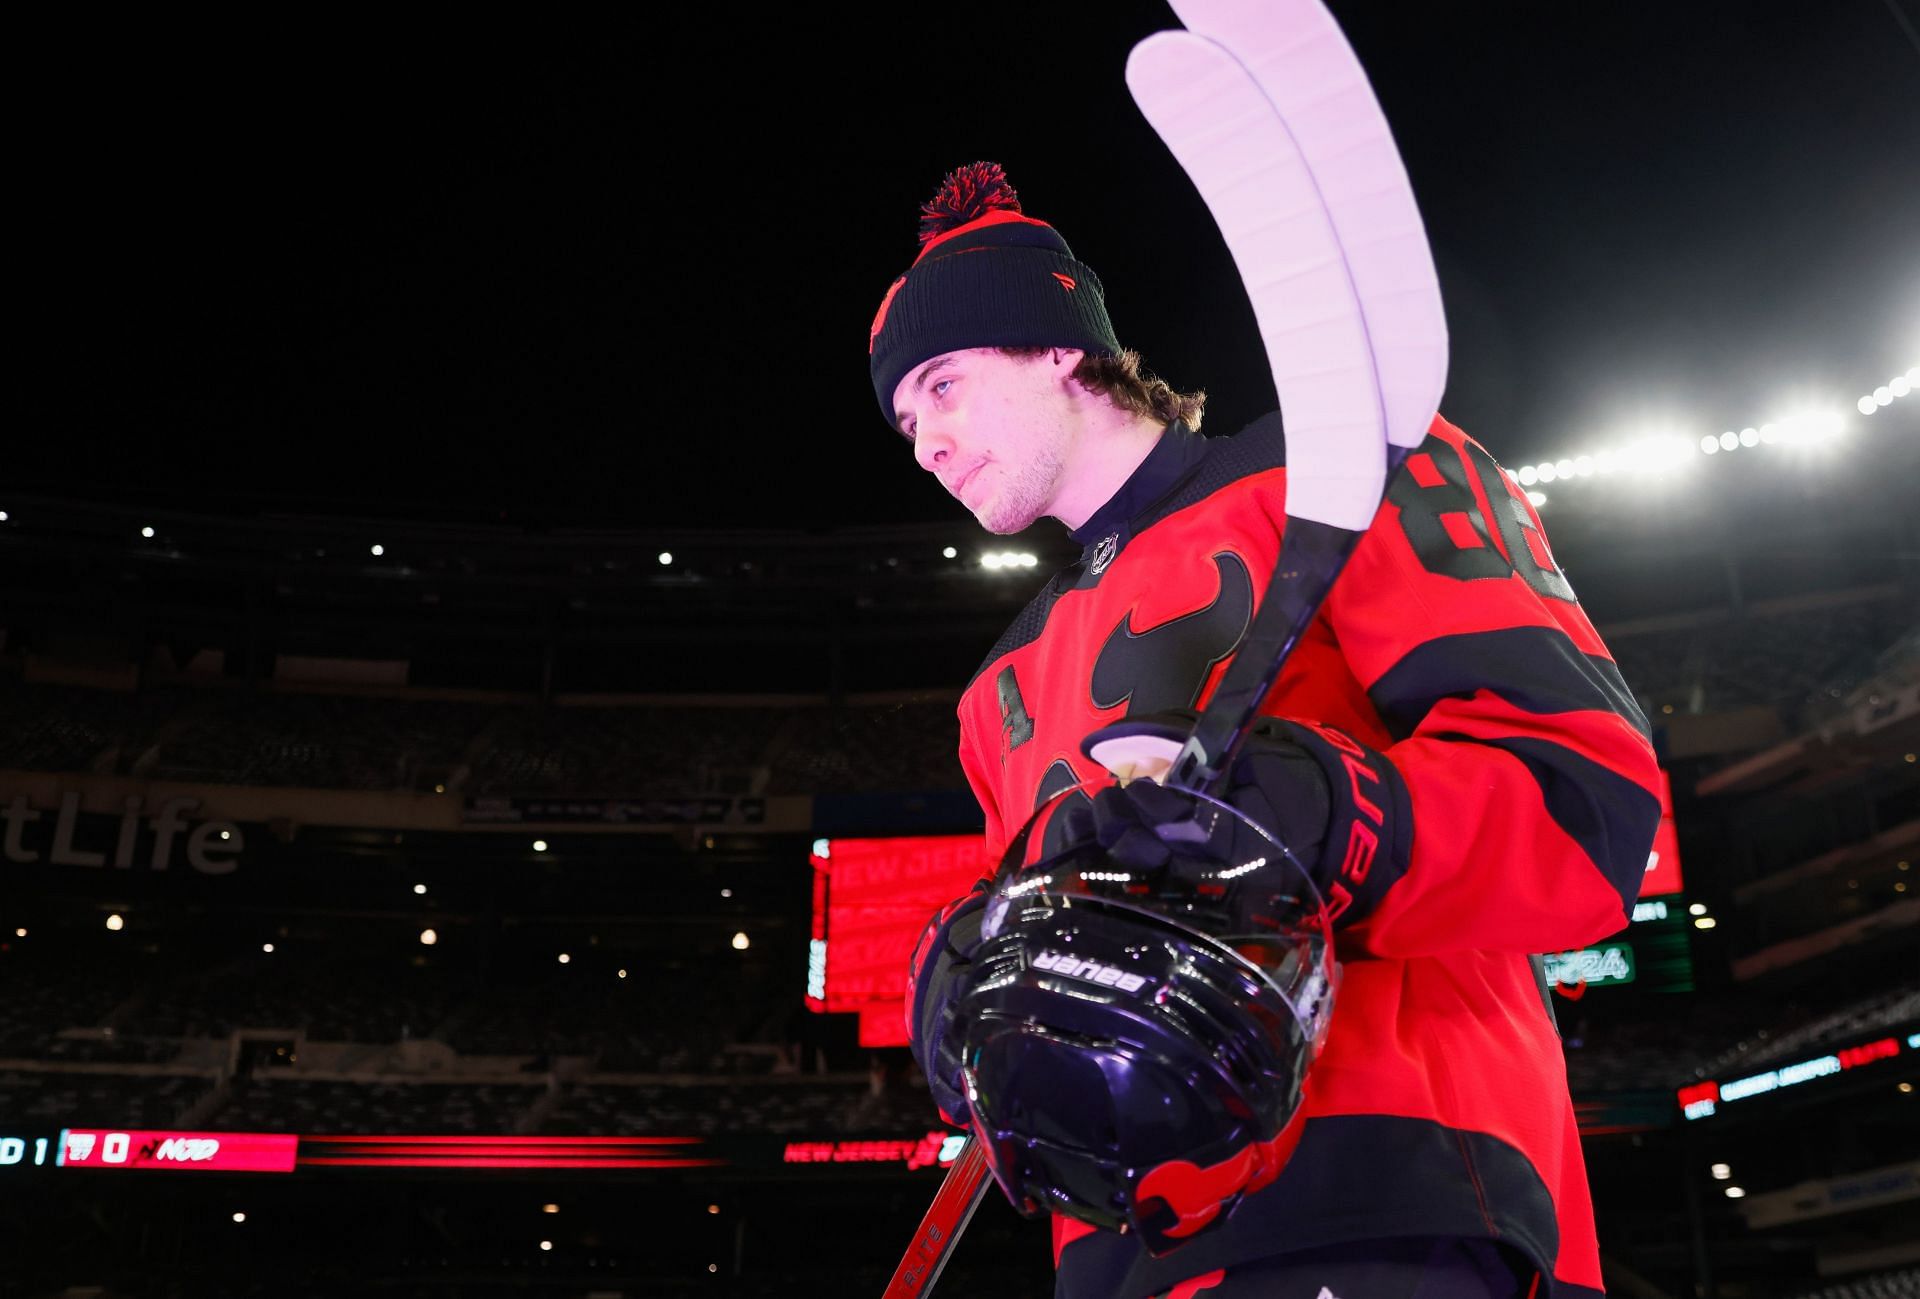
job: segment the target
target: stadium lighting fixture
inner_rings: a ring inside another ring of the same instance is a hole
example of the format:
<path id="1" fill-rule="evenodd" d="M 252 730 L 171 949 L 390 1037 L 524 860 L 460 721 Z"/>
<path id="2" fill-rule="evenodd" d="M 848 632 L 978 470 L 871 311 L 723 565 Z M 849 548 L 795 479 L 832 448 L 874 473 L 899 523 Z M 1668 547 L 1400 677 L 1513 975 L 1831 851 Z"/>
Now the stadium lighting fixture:
<path id="1" fill-rule="evenodd" d="M 1716 920 L 1709 916 L 1702 916 L 1694 920 L 1694 925 L 1697 929 L 1708 930 L 1715 928 L 1717 924 Z"/>
<path id="2" fill-rule="evenodd" d="M 1894 397 L 1905 397 L 1913 390 L 1913 383 L 1904 376 L 1898 376 L 1891 380 L 1888 386 L 1889 390 Z"/>
<path id="3" fill-rule="evenodd" d="M 539 1248 L 543 1251 L 551 1251 L 553 1247 L 552 1241 L 543 1239 L 539 1243 Z"/>
<path id="4" fill-rule="evenodd" d="M 628 971 L 624 968 L 622 968 L 617 971 L 617 978 L 624 979 L 628 977 Z"/>
<path id="5" fill-rule="evenodd" d="M 370 553 L 376 557 L 381 557 L 384 553 L 384 549 L 383 545 L 377 544 L 373 544 L 370 548 Z"/>
<path id="6" fill-rule="evenodd" d="M 1912 1082 L 1902 1082 L 1897 1085 L 1897 1090 L 1904 1094 L 1911 1094 L 1914 1089 Z"/>
<path id="7" fill-rule="evenodd" d="M 554 1203 L 547 1203 L 542 1206 L 542 1212 L 549 1214 L 557 1214 L 559 1211 L 559 1206 Z"/>
<path id="8" fill-rule="evenodd" d="M 1543 507 L 1547 504 L 1548 498 L 1545 493 L 1537 491 L 1528 491 L 1526 494 L 1528 501 L 1537 509 Z"/>
<path id="9" fill-rule="evenodd" d="M 533 851 L 538 852 L 543 852 L 547 851 L 548 845 L 545 840 L 541 839 L 533 842 Z"/>
<path id="10" fill-rule="evenodd" d="M 421 931 L 419 938 L 421 944 L 430 946 L 437 944 L 437 934 L 435 930 L 429 928 Z"/>
<path id="11" fill-rule="evenodd" d="M 118 931 L 124 928 L 124 921 L 122 915 L 115 913 L 108 916 L 106 922 L 106 927 L 112 931 Z"/>
<path id="12" fill-rule="evenodd" d="M 746 950 L 750 945 L 750 940 L 747 934 L 743 931 L 736 933 L 731 940 L 732 946 L 735 950 Z"/>
<path id="13" fill-rule="evenodd" d="M 710 1215 L 718 1215 L 720 1212 L 720 1206 L 716 1203 L 711 1203 L 707 1206 L 707 1210 Z"/>
<path id="14" fill-rule="evenodd" d="M 423 883 L 418 883 L 413 886 L 413 892 L 417 895 L 425 895 L 428 891 L 428 887 Z"/>
<path id="15" fill-rule="evenodd" d="M 944 558 L 951 559 L 956 558 L 958 553 L 956 547 L 948 546 L 943 549 L 942 554 Z"/>
<path id="16" fill-rule="evenodd" d="M 1728 1180 L 1731 1175 L 1730 1166 L 1724 1163 L 1717 1163 L 1712 1165 L 1711 1170 L 1712 1176 L 1718 1180 Z"/>
<path id="17" fill-rule="evenodd" d="M 445 788 L 443 784 L 436 784 L 433 791 L 437 794 L 442 794 L 445 792 Z"/>
<path id="18" fill-rule="evenodd" d="M 1725 1188 L 1725 1193 L 1728 1199 L 1736 1199 L 1743 1198 L 1746 1194 L 1745 1190 L 1741 1187 L 1731 1185 Z"/>
<path id="19" fill-rule="evenodd" d="M 1856 404 L 1857 408 L 1862 414 L 1872 414 L 1878 407 L 1871 396 L 1862 396 Z"/>
<path id="20" fill-rule="evenodd" d="M 243 1212 L 236 1212 L 232 1214 L 232 1221 L 238 1224 L 246 1222 L 246 1214 Z"/>
<path id="21" fill-rule="evenodd" d="M 28 935 L 28 931 L 25 927 L 20 927 L 15 930 L 16 936 L 24 938 Z"/>
<path id="22" fill-rule="evenodd" d="M 1693 916 L 1698 916 L 1705 915 L 1708 909 L 1705 904 L 1696 902 L 1689 906 L 1689 914 Z"/>
<path id="23" fill-rule="evenodd" d="M 9 516 L 6 511 L 0 509 L 0 522 L 6 522 Z"/>
<path id="24" fill-rule="evenodd" d="M 153 538 L 155 534 L 154 529 L 150 526 L 144 526 L 141 531 L 142 537 L 148 539 Z"/>
<path id="25" fill-rule="evenodd" d="M 732 898 L 732 892 L 731 888 L 722 888 L 720 891 L 720 895 L 723 899 Z"/>
<path id="26" fill-rule="evenodd" d="M 671 552 L 663 551 L 657 557 L 659 565 L 668 566 L 672 564 L 673 560 L 673 556 Z"/>
<path id="27" fill-rule="evenodd" d="M 264 953 L 270 954 L 274 952 L 275 948 L 273 943 L 268 942 L 263 944 L 262 949 Z"/>
<path id="28" fill-rule="evenodd" d="M 570 963 L 570 954 L 563 952 L 558 955 L 558 963 L 562 964 L 566 964 Z"/>

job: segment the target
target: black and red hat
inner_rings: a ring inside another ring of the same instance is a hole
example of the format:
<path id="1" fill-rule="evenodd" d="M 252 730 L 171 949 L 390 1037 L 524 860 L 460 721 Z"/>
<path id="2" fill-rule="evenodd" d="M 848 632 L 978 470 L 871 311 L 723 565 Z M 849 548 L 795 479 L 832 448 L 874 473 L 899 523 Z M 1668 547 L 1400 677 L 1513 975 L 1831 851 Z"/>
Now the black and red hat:
<path id="1" fill-rule="evenodd" d="M 1068 245 L 1052 226 L 1022 214 L 1018 197 L 998 163 L 977 162 L 949 173 L 935 197 L 921 207 L 920 252 L 911 267 L 891 285 L 874 318 L 870 333 L 870 374 L 887 425 L 894 425 L 893 395 L 902 377 L 927 360 L 950 351 L 983 347 L 1062 346 L 1108 356 L 1121 351 L 1105 306 L 1103 285 L 1091 268 L 1075 259 Z"/>

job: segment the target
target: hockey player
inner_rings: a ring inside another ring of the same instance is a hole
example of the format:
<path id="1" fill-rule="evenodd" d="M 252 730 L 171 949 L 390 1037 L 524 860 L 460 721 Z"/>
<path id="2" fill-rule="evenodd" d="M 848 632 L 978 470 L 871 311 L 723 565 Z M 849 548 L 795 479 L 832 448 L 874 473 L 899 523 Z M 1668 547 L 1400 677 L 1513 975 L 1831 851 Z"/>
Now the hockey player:
<path id="1" fill-rule="evenodd" d="M 1059 1296 L 1297 1296 L 1301 1299 L 1599 1295 L 1602 1284 L 1592 1210 L 1562 1056 L 1537 954 L 1584 946 L 1623 928 L 1639 888 L 1660 807 L 1647 725 L 1549 548 L 1533 507 L 1481 446 L 1437 416 L 1261 709 L 1274 717 L 1234 769 L 1231 801 L 1298 849 L 1331 907 L 1344 979 L 1284 1167 L 1208 1233 L 1158 1258 L 1138 1238 L 1056 1215 L 1053 1242 Z M 1199 436 L 1204 400 L 1147 377 L 1114 335 L 1100 281 L 1052 227 L 1025 214 L 1000 168 L 982 162 L 953 173 L 923 213 L 920 255 L 885 294 L 870 331 L 870 373 L 883 415 L 917 460 L 991 532 L 1006 534 L 1055 517 L 1083 549 L 1078 562 L 1052 577 L 986 657 L 959 703 L 960 756 L 996 852 L 1050 794 L 1098 774 L 1083 741 L 1117 720 L 1187 722 L 1220 679 L 1279 556 L 1287 516 L 1281 412 L 1226 438 Z M 914 1053 L 945 1116 L 964 1125 L 968 1111 L 946 1013 L 979 938 L 982 889 L 934 916 L 916 954 L 909 1014 Z"/>

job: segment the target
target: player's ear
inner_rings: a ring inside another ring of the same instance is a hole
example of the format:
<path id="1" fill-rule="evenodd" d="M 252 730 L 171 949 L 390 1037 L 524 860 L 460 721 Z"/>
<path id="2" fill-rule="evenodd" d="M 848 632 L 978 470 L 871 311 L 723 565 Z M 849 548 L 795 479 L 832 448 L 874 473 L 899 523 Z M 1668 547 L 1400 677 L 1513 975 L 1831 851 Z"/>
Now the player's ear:
<path id="1" fill-rule="evenodd" d="M 1049 362 L 1058 369 L 1063 376 L 1071 375 L 1086 354 L 1080 349 L 1061 347 L 1052 347 L 1048 357 Z"/>

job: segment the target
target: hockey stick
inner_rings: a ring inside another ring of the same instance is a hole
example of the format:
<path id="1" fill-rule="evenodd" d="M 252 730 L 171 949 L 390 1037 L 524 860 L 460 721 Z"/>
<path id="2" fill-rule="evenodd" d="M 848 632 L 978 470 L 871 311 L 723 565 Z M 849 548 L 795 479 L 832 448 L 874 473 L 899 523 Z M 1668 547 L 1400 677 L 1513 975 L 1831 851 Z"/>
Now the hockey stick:
<path id="1" fill-rule="evenodd" d="M 1235 259 L 1265 344 L 1286 424 L 1287 516 L 1282 554 L 1249 632 L 1183 745 L 1134 737 L 1098 747 L 1092 756 L 1117 773 L 1165 771 L 1168 783 L 1217 794 L 1282 667 L 1379 508 L 1392 473 L 1428 432 L 1444 384 L 1448 344 L 1436 273 L 1406 171 L 1358 59 L 1319 0 L 1173 0 L 1186 29 L 1159 33 L 1134 47 L 1126 76 L 1137 105 L 1199 190 Z M 988 1184 L 985 1156 L 971 1139 L 943 1185 L 885 1295 L 890 1299 L 927 1294 Z"/>

